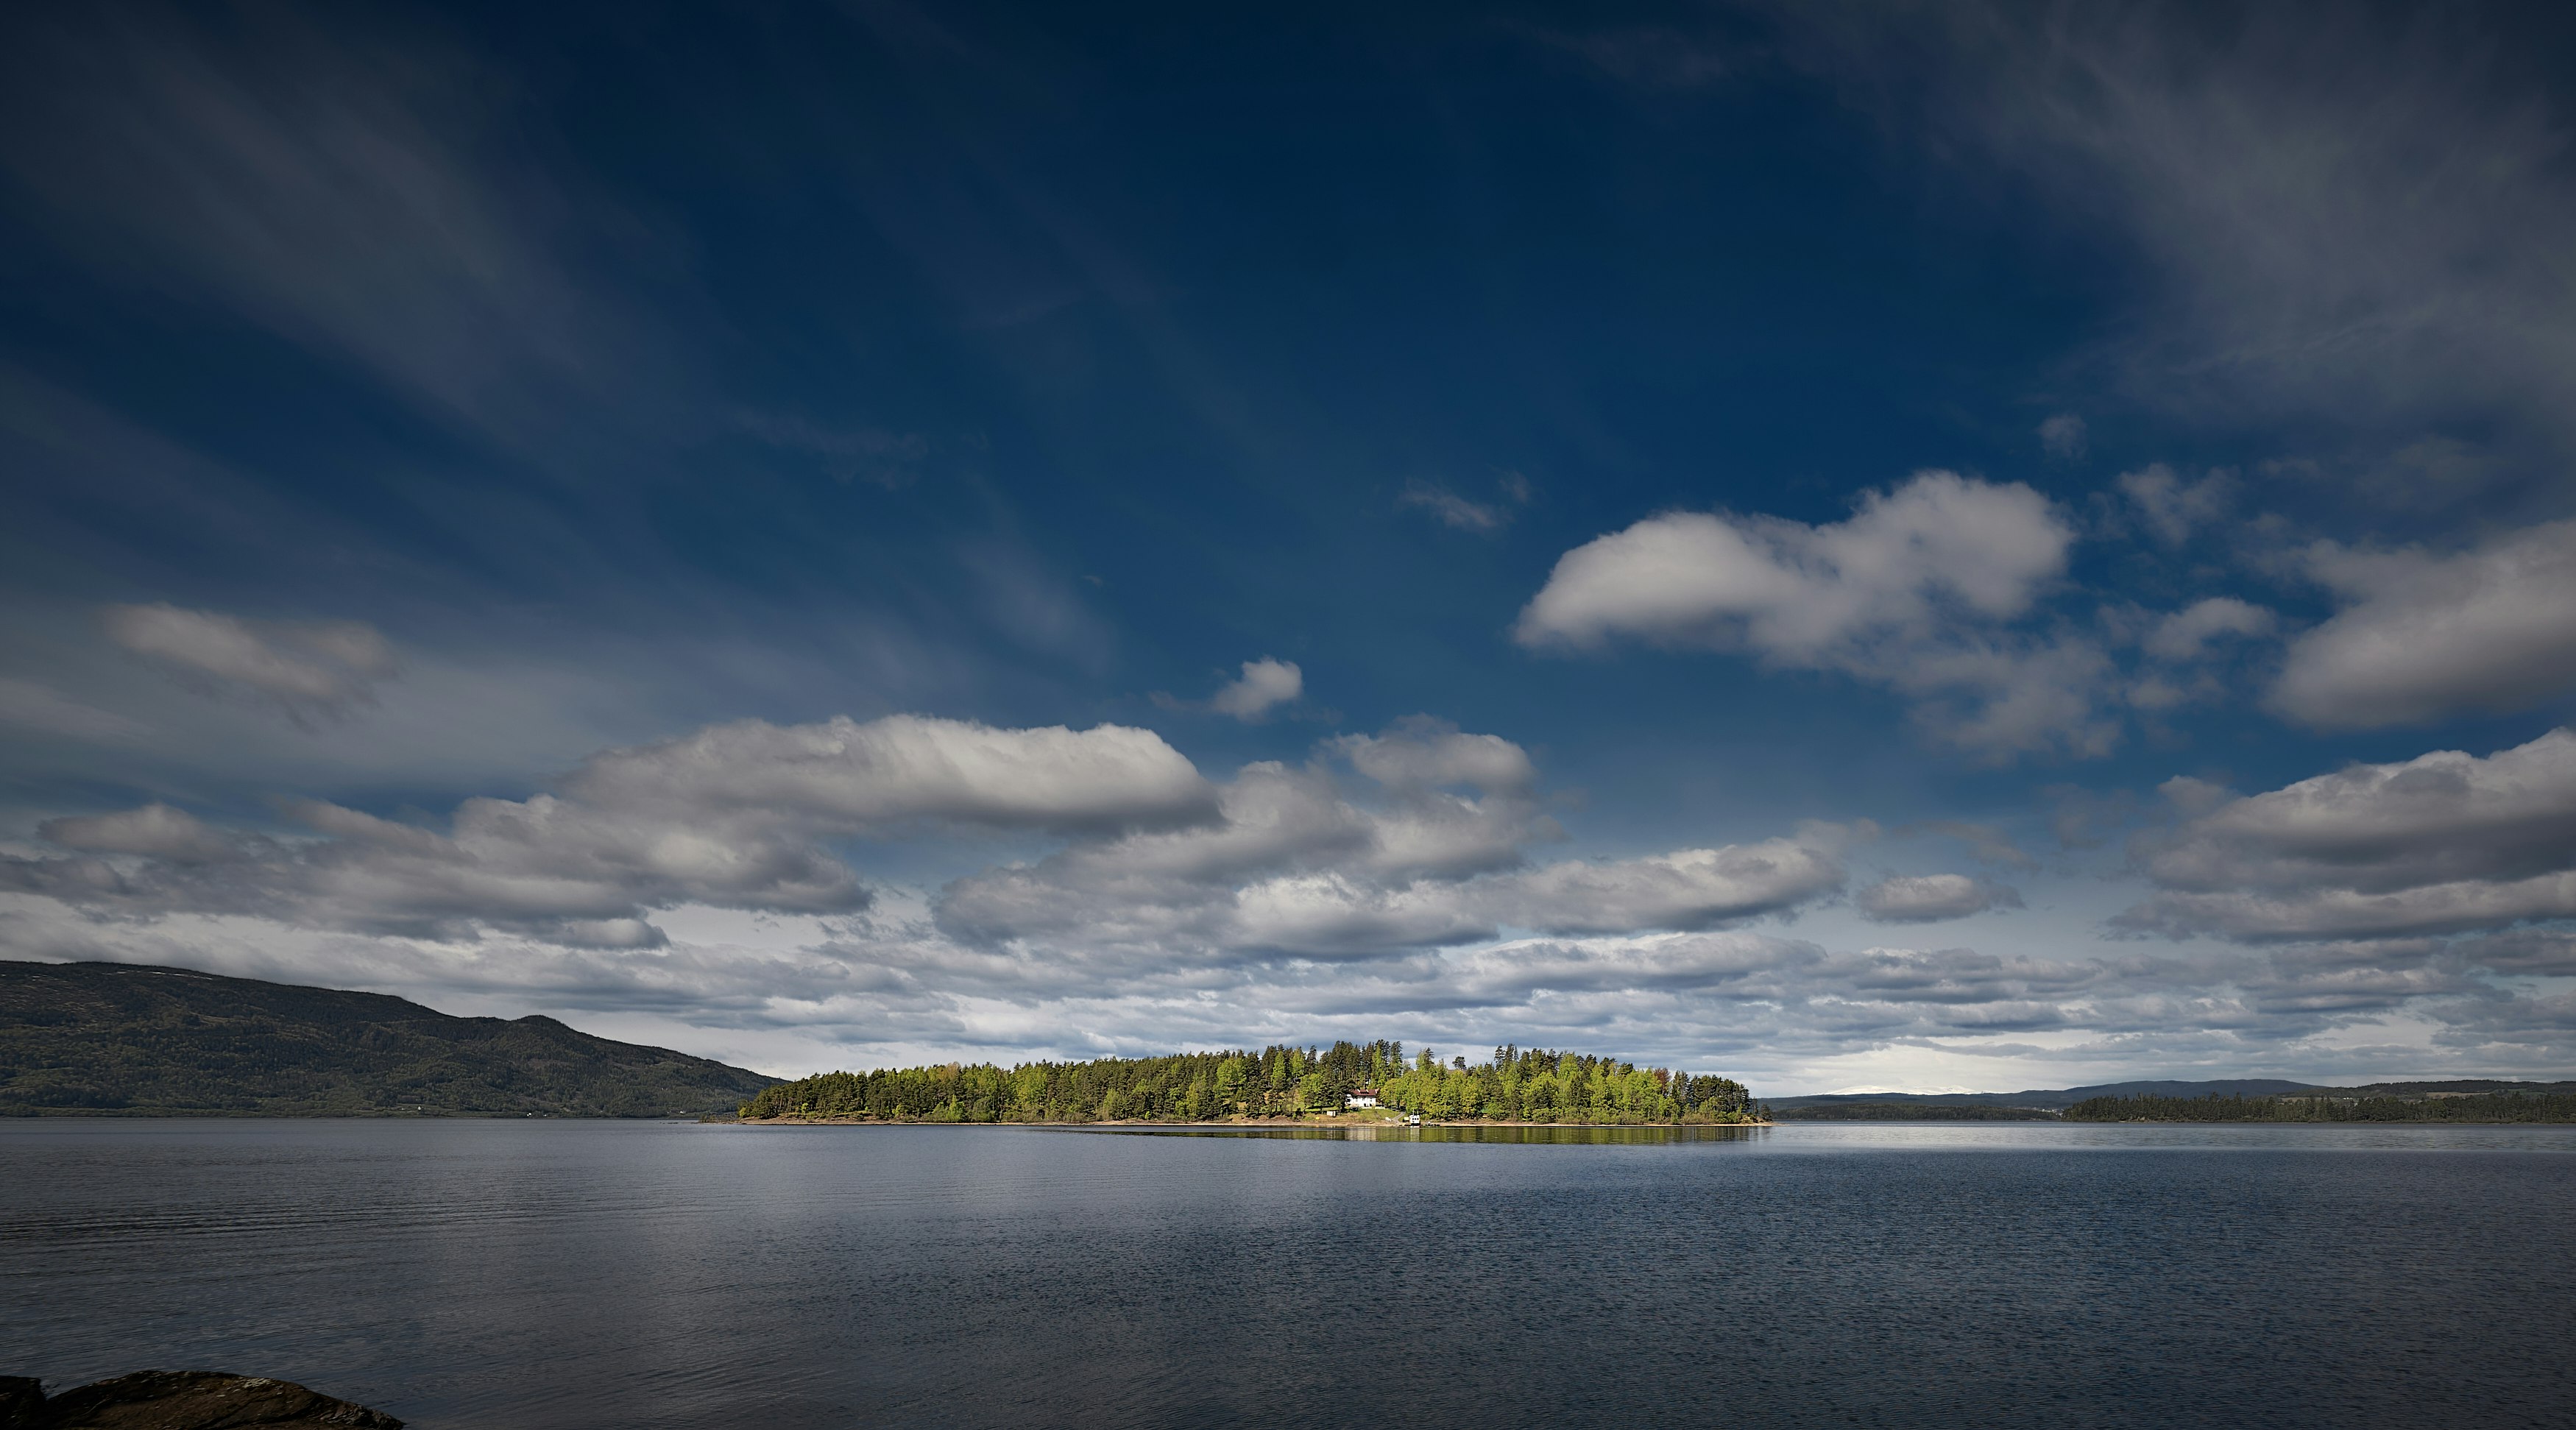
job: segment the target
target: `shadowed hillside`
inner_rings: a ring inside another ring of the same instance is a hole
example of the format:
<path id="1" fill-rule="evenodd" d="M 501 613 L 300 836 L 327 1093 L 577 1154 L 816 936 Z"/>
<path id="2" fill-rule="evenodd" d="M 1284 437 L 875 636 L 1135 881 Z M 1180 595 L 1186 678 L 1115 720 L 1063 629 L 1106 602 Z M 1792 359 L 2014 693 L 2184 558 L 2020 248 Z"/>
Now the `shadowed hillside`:
<path id="1" fill-rule="evenodd" d="M 0 962 L 0 1114 L 247 1115 L 368 1115 L 447 1114 L 647 1117 L 727 1111 L 774 1080 L 757 1073 L 680 1053 L 593 1037 L 539 1015 L 512 1020 L 449 1016 L 393 996 L 305 987 L 138 965 Z"/>

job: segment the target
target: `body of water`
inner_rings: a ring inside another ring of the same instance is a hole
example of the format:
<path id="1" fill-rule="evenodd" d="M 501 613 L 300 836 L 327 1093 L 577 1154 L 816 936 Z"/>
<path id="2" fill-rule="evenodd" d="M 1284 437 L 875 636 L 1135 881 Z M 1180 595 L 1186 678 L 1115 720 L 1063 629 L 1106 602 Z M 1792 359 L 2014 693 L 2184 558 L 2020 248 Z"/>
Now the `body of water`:
<path id="1" fill-rule="evenodd" d="M 1365 1139 L 977 1128 L 768 1128 L 597 1122 L 24 1121 L 0 1124 L 0 1369 L 65 1385 L 138 1368 L 219 1368 L 295 1379 L 431 1427 L 1180 1426 L 2049 1426 L 2576 1426 L 2576 1128 L 1810 1124 L 1747 1132 L 1456 1134 Z"/>

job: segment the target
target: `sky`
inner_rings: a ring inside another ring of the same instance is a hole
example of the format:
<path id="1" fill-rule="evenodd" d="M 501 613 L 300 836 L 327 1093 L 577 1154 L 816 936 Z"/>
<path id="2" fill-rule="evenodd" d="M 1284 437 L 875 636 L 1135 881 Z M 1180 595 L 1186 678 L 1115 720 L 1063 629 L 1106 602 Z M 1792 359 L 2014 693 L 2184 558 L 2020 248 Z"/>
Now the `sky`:
<path id="1" fill-rule="evenodd" d="M 12 7 L 0 21 L 0 958 L 121 960 L 400 994 L 455 1014 L 548 1016 L 772 1072 L 1392 1038 L 1448 1056 L 1516 1042 L 1742 1077 L 1758 1094 L 2051 1087 L 2149 1077 L 2576 1076 L 2576 168 L 2569 145 L 2576 17 L 2557 7 L 1767 4 L 1328 8 L 625 4 Z"/>

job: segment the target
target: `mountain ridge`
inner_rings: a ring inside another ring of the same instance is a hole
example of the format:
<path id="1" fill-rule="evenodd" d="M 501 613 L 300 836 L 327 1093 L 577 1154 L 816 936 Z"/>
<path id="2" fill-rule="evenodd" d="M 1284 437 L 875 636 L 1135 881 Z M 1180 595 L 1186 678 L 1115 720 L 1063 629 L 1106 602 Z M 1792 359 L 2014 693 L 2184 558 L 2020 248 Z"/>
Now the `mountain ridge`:
<path id="1" fill-rule="evenodd" d="M 1765 1105 L 1778 1109 L 1864 1104 L 1932 1106 L 2062 1109 L 2093 1097 L 2311 1096 L 2334 1097 L 2384 1096 L 2407 1097 L 2503 1092 L 2560 1093 L 2576 1091 L 2576 1083 L 2475 1079 L 2389 1081 L 2353 1086 L 2310 1084 L 2280 1079 L 2224 1079 L 2199 1081 L 2143 1080 L 2060 1089 L 2033 1089 L 2016 1092 L 1956 1093 L 1862 1093 L 1818 1094 L 1763 1098 Z"/>
<path id="2" fill-rule="evenodd" d="M 632 1117 L 687 1116 L 726 1111 L 776 1078 L 670 1050 L 595 1037 L 540 1014 L 512 1020 L 452 1016 L 392 995 L 284 984 L 156 965 L 0 961 L 0 1115 L 351 1116 L 443 1115 Z"/>

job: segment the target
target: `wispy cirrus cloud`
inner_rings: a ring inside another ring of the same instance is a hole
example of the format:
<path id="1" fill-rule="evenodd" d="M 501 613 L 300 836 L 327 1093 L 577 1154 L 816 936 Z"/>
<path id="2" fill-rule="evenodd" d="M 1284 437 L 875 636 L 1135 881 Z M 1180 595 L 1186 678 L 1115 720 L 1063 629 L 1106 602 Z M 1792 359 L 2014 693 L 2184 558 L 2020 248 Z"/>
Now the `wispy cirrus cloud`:
<path id="1" fill-rule="evenodd" d="M 527 456 L 570 424 L 603 434 L 595 414 L 610 405 L 631 425 L 666 415 L 680 361 L 654 325 L 590 276 L 600 253 L 635 243 L 641 224 L 546 158 L 545 118 L 525 105 L 526 93 L 434 27 L 398 33 L 325 10 L 271 9 L 226 25 L 184 8 L 131 5 L 64 11 L 16 29 L 0 163 L 36 203 L 26 222 L 88 266 L 124 278 L 187 287 L 288 338 L 363 368 L 404 400 Z"/>
<path id="2" fill-rule="evenodd" d="M 108 606 L 101 614 L 102 627 L 112 644 L 152 662 L 185 683 L 262 702 L 298 721 L 336 717 L 373 701 L 375 684 L 393 675 L 399 666 L 391 643 L 371 625 L 350 621 L 252 623 L 231 615 L 160 604 Z"/>
<path id="3" fill-rule="evenodd" d="M 1528 478 L 1516 471 L 1503 472 L 1496 480 L 1494 500 L 1474 500 L 1443 484 L 1420 479 L 1409 481 L 1397 497 L 1398 505 L 1421 509 L 1451 528 L 1480 535 L 1493 535 L 1503 530 L 1532 498 L 1533 490 Z"/>

